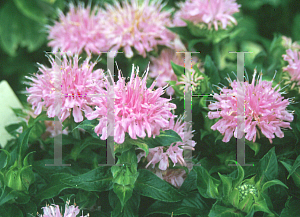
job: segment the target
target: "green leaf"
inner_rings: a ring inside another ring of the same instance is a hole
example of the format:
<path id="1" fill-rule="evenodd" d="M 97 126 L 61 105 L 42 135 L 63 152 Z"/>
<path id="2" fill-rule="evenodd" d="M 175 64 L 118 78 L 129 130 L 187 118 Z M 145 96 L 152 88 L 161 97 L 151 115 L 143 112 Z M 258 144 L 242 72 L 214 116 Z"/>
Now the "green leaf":
<path id="1" fill-rule="evenodd" d="M 14 189 L 7 187 L 5 187 L 1 189 L 2 191 L 1 190 L 0 203 L 0 207 L 7 202 L 13 199 L 17 198 L 16 190 L 12 190 Z"/>
<path id="2" fill-rule="evenodd" d="M 254 201 L 254 199 L 253 195 L 249 193 L 239 204 L 238 207 L 241 211 L 248 213 L 249 213 L 250 210 Z"/>
<path id="3" fill-rule="evenodd" d="M 206 55 L 204 63 L 205 73 L 207 76 L 211 78 L 211 83 L 216 84 L 218 84 L 220 82 L 220 78 L 218 70 L 214 63 L 209 55 Z"/>
<path id="4" fill-rule="evenodd" d="M 214 178 L 209 175 L 208 171 L 201 166 L 202 167 L 198 167 L 192 168 L 196 171 L 197 175 L 197 187 L 199 192 L 203 197 L 208 198 L 216 198 L 219 196 L 218 189 L 219 184 L 220 186 L 220 181 Z"/>
<path id="5" fill-rule="evenodd" d="M 229 196 L 229 200 L 228 198 L 229 203 L 233 205 L 234 207 L 238 208 L 239 202 L 240 194 L 237 188 L 233 189 Z"/>
<path id="6" fill-rule="evenodd" d="M 262 185 L 264 182 L 269 181 L 275 179 L 278 175 L 278 165 L 277 158 L 275 152 L 275 147 L 274 147 L 259 161 L 258 166 L 258 176 Z"/>
<path id="7" fill-rule="evenodd" d="M 265 183 L 264 184 L 261 191 L 263 192 L 268 188 L 274 185 L 280 185 L 288 189 L 288 187 L 283 183 L 279 180 L 272 180 L 270 181 L 269 181 Z"/>
<path id="8" fill-rule="evenodd" d="M 211 209 L 209 214 L 208 217 L 244 217 L 244 214 L 241 212 L 240 212 L 234 208 L 230 208 L 219 205 L 217 203 L 213 205 L 212 209 Z"/>
<path id="9" fill-rule="evenodd" d="M 195 170 L 191 170 L 187 176 L 183 183 L 180 187 L 180 191 L 185 192 L 189 192 L 193 190 L 197 189 L 197 185 L 196 182 L 197 178 L 197 174 L 196 174 Z"/>
<path id="10" fill-rule="evenodd" d="M 18 46 L 27 47 L 28 51 L 32 52 L 39 48 L 44 42 L 46 38 L 45 33 L 42 33 L 41 30 L 43 26 L 28 18 L 19 12 L 15 5 L 14 5 L 13 1 L 9 1 L 0 9 L 0 18 L 1 22 L 0 29 L 0 44 L 4 51 L 10 55 L 15 57 Z"/>
<path id="11" fill-rule="evenodd" d="M 0 165 L 0 169 L 4 168 L 5 169 L 8 165 L 9 164 L 11 159 L 11 155 L 8 151 L 4 149 L 0 149 L 0 160 L 1 158 L 0 163 L 1 161 Z M 3 156 L 6 155 L 6 157 Z"/>
<path id="12" fill-rule="evenodd" d="M 73 188 L 77 188 L 82 189 L 86 191 L 95 191 L 99 192 L 106 191 L 112 189 L 112 177 L 113 179 L 110 169 L 110 167 L 106 166 L 102 166 L 95 169 L 81 175 L 69 177 L 61 180 L 63 184 L 64 183 L 68 185 Z"/>
<path id="13" fill-rule="evenodd" d="M 300 211 L 300 203 L 299 199 L 293 198 L 289 198 L 286 203 L 285 206 L 285 207 L 282 211 L 280 215 L 280 217 L 294 217 L 298 215 L 299 215 Z"/>
<path id="14" fill-rule="evenodd" d="M 264 198 L 261 200 L 257 201 L 254 203 L 252 209 L 253 207 L 254 212 L 261 211 L 267 213 L 272 214 L 272 213 L 269 209 L 267 205 L 266 200 Z"/>
<path id="15" fill-rule="evenodd" d="M 159 214 L 157 213 L 163 214 L 172 215 L 185 215 L 192 216 L 207 217 L 208 211 L 208 207 L 198 192 L 191 192 L 180 202 L 171 203 L 167 202 L 156 201 L 147 209 L 146 216 L 153 214 Z"/>
<path id="16" fill-rule="evenodd" d="M 7 204 L 4 206 L 0 206 L 0 216 L 3 217 L 9 216 L 12 217 L 23 217 L 22 211 L 18 208 L 19 207 L 13 204 Z"/>
<path id="17" fill-rule="evenodd" d="M 137 146 L 143 150 L 144 152 L 145 150 L 146 156 L 144 157 L 147 157 L 149 153 L 149 148 L 147 144 L 143 142 L 135 141 L 133 139 L 132 144 L 133 144 Z"/>
<path id="18" fill-rule="evenodd" d="M 113 210 L 111 214 L 111 216 L 116 217 L 138 217 L 138 210 L 140 203 L 140 195 L 138 195 L 134 190 L 130 199 L 128 200 L 123 209 L 121 213 L 121 204 L 116 194 L 112 191 L 110 191 L 109 194 L 109 202 Z"/>
<path id="19" fill-rule="evenodd" d="M 190 35 L 188 27 L 168 27 L 166 28 L 173 32 L 177 34 L 183 39 L 188 41 L 193 39 L 194 37 Z"/>
<path id="20" fill-rule="evenodd" d="M 154 148 L 160 146 L 169 146 L 174 143 L 177 142 L 182 142 L 182 140 L 181 138 L 176 132 L 172 130 L 168 130 L 164 131 L 161 130 L 159 135 L 154 138 L 149 138 L 147 137 L 142 140 L 147 144 L 149 148 Z"/>
<path id="21" fill-rule="evenodd" d="M 238 162 L 233 160 L 229 160 L 229 162 L 233 162 L 237 165 L 238 175 L 233 181 L 233 188 L 235 188 L 239 186 L 242 182 L 244 179 L 244 170 Z"/>
<path id="22" fill-rule="evenodd" d="M 73 177 L 69 174 L 65 173 L 56 173 L 52 175 L 50 180 L 46 187 L 36 195 L 36 198 L 42 201 L 42 200 L 52 198 L 60 194 L 61 191 L 71 188 L 71 187 L 63 182 L 61 181 L 64 179 L 68 179 Z"/>
<path id="23" fill-rule="evenodd" d="M 254 157 L 255 156 L 256 156 L 260 149 L 261 145 L 262 144 L 252 142 L 252 141 L 245 140 L 246 145 L 248 145 L 255 153 Z"/>
<path id="24" fill-rule="evenodd" d="M 177 77 L 181 77 L 184 73 L 185 75 L 185 67 L 184 67 L 180 65 L 175 64 L 172 60 L 171 62 L 171 65 L 173 70 Z"/>
<path id="25" fill-rule="evenodd" d="M 20 123 L 14 123 L 16 124 L 11 124 L 7 126 L 5 126 L 6 131 L 11 135 L 15 137 L 16 137 L 17 134 L 19 134 L 17 130 L 22 126 Z M 24 122 L 23 122 L 23 123 L 27 124 Z"/>
<path id="26" fill-rule="evenodd" d="M 81 190 L 83 191 L 79 191 L 79 192 L 76 196 L 76 203 L 81 209 L 88 208 L 92 207 L 92 206 L 96 205 L 96 202 L 99 197 L 97 193 L 93 192 L 89 192 L 85 191 Z M 70 200 L 72 201 L 71 198 Z"/>
<path id="27" fill-rule="evenodd" d="M 176 95 L 180 97 L 181 98 L 185 97 L 184 96 L 184 95 L 183 91 L 179 89 L 179 85 L 175 85 L 177 84 L 177 81 L 166 81 L 174 90 Z"/>
<path id="28" fill-rule="evenodd" d="M 296 159 L 290 172 L 289 173 L 288 177 L 286 178 L 289 178 L 296 170 L 300 165 L 300 154 Z"/>
<path id="29" fill-rule="evenodd" d="M 98 137 L 97 135 L 94 131 L 95 126 L 98 125 L 99 121 L 98 122 L 95 118 L 94 120 L 85 120 L 75 127 L 73 130 L 78 128 L 83 129 L 89 133 L 95 138 L 100 139 L 99 135 Z"/>
<path id="30" fill-rule="evenodd" d="M 30 127 L 21 134 L 20 135 L 18 139 L 19 153 L 19 160 L 20 162 L 22 158 L 26 151 L 27 151 L 28 147 L 28 142 L 29 136 L 33 127 Z"/>
<path id="31" fill-rule="evenodd" d="M 133 191 L 133 186 L 131 185 L 122 185 L 114 183 L 113 188 L 114 193 L 117 195 L 121 203 L 121 212 L 122 212 L 125 205 L 127 201 L 131 198 Z"/>
<path id="32" fill-rule="evenodd" d="M 111 170 L 113 175 L 113 179 L 112 182 L 118 184 L 123 185 L 127 185 L 134 184 L 137 178 L 139 173 L 135 171 L 135 169 L 132 171 L 128 165 L 123 165 L 125 166 L 112 166 Z"/>
<path id="33" fill-rule="evenodd" d="M 91 146 L 95 148 L 104 147 L 106 148 L 105 142 L 107 141 L 103 140 L 96 139 L 93 137 L 89 137 L 80 142 L 76 142 L 74 147 L 72 148 L 71 153 L 71 158 L 75 160 L 75 162 L 80 155 L 83 150 Z"/>
<path id="34" fill-rule="evenodd" d="M 232 188 L 232 178 L 221 174 L 219 173 L 218 173 L 222 182 L 221 188 L 222 190 L 222 195 L 225 201 L 227 201 Z"/>
<path id="35" fill-rule="evenodd" d="M 241 2 L 242 6 L 248 9 L 252 10 L 256 10 L 260 8 L 262 6 L 266 4 L 268 4 L 274 7 L 276 7 L 280 5 L 281 1 L 279 0 L 253 0 L 250 2 L 246 0 L 242 0 Z"/>
<path id="36" fill-rule="evenodd" d="M 47 18 L 43 12 L 44 11 L 40 8 L 39 7 L 36 0 L 32 0 L 28 1 L 24 0 L 13 0 L 18 9 L 26 16 L 31 19 L 32 19 L 37 22 L 44 24 L 47 22 Z"/>
<path id="37" fill-rule="evenodd" d="M 134 190 L 141 195 L 155 199 L 160 201 L 171 202 L 177 202 L 183 199 L 184 195 L 182 194 L 172 186 L 170 184 L 156 176 L 154 173 L 145 169 L 141 169 L 143 170 L 139 170 L 139 176 L 136 181 Z"/>

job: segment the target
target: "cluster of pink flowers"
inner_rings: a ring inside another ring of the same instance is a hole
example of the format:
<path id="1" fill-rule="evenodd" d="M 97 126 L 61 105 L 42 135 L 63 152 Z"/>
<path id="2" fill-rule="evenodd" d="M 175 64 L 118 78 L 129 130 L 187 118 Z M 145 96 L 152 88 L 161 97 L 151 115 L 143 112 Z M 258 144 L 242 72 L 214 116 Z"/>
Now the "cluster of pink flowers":
<path id="1" fill-rule="evenodd" d="M 184 176 L 186 175 L 185 170 L 181 169 L 173 169 L 169 167 L 169 158 L 173 162 L 174 166 L 179 163 L 183 166 L 187 166 L 190 171 L 192 168 L 192 163 L 186 163 L 183 155 L 183 151 L 187 149 L 190 150 L 194 150 L 196 142 L 192 140 L 193 134 L 194 131 L 191 130 L 191 126 L 189 126 L 188 131 L 184 133 L 184 129 L 186 125 L 186 122 L 183 122 L 183 117 L 177 119 L 176 124 L 174 120 L 175 115 L 174 117 L 170 119 L 169 125 L 164 129 L 166 130 L 170 129 L 176 131 L 183 141 L 184 142 L 177 142 L 176 144 L 172 144 L 168 147 L 161 146 L 149 149 L 149 153 L 146 158 L 147 158 L 148 163 L 146 166 L 147 169 L 150 164 L 152 164 L 152 168 L 148 168 L 152 171 L 159 177 L 163 179 L 176 187 L 180 187 L 184 180 Z M 138 154 L 138 163 L 142 157 L 145 157 L 146 153 L 142 152 Z M 154 165 L 159 164 L 157 169 Z"/>
<path id="2" fill-rule="evenodd" d="M 130 80 L 126 85 L 124 77 L 121 77 L 121 73 L 119 69 L 117 83 L 113 85 L 115 97 L 114 102 L 115 117 L 114 124 L 114 138 L 117 143 L 123 143 L 125 138 L 125 132 L 128 132 L 130 137 L 134 139 L 138 137 L 144 138 L 146 135 L 145 131 L 147 131 L 148 137 L 159 135 L 161 129 L 166 128 L 169 124 L 169 118 L 174 117 L 170 110 L 175 109 L 176 105 L 168 102 L 172 99 L 167 99 L 160 97 L 164 92 L 163 88 L 159 88 L 155 90 L 152 90 L 155 84 L 154 82 L 149 89 L 147 88 L 146 83 L 149 67 L 148 68 L 146 74 L 142 80 L 138 75 L 139 69 L 135 69 L 133 64 Z M 97 135 L 102 134 L 101 139 L 104 140 L 108 138 L 107 129 L 107 125 L 108 119 L 107 114 L 108 106 L 106 96 L 109 92 L 99 89 L 104 96 L 105 97 L 98 97 L 93 100 L 93 104 L 96 105 L 95 110 L 85 115 L 90 120 L 98 118 L 100 123 L 94 128 Z M 109 132 L 110 135 L 113 132 Z"/>
<path id="3" fill-rule="evenodd" d="M 103 16 L 96 6 L 92 12 L 90 6 L 85 8 L 83 2 L 76 7 L 72 4 L 69 5 L 70 11 L 65 15 L 60 10 L 59 17 L 59 22 L 55 21 L 54 26 L 47 26 L 49 34 L 48 37 L 49 42 L 48 46 L 52 47 L 54 52 L 60 51 L 69 53 L 71 55 L 80 54 L 84 49 L 89 56 L 92 53 L 100 54 L 101 51 L 107 51 L 108 48 L 105 36 L 102 32 L 103 27 L 101 25 L 102 19 L 103 21 Z"/>
<path id="4" fill-rule="evenodd" d="M 240 138 L 245 132 L 246 134 L 245 139 L 255 142 L 256 138 L 256 131 L 259 135 L 258 127 L 264 135 L 268 138 L 271 144 L 275 133 L 277 137 L 283 138 L 284 134 L 281 130 L 281 128 L 290 128 L 290 122 L 293 121 L 293 115 L 286 110 L 286 108 L 289 104 L 288 100 L 281 96 L 279 92 L 280 88 L 276 90 L 277 86 L 273 88 L 272 85 L 272 81 L 262 81 L 262 73 L 258 82 L 255 83 L 256 69 L 253 76 L 253 79 L 251 85 L 247 81 L 241 83 L 244 90 L 244 95 L 238 93 L 238 85 L 241 85 L 236 81 L 230 82 L 231 90 L 226 87 L 222 88 L 221 94 L 214 94 L 214 98 L 218 101 L 211 104 L 207 107 L 211 110 L 218 110 L 216 111 L 210 111 L 208 114 L 209 119 L 222 118 L 210 128 L 214 130 L 217 130 L 224 135 L 223 142 L 229 142 L 229 141 L 233 134 L 235 138 Z M 242 100 L 244 103 L 244 107 L 245 127 L 244 132 L 238 133 L 237 118 L 237 100 Z"/>
<path id="5" fill-rule="evenodd" d="M 104 31 L 110 44 L 112 51 L 118 51 L 122 46 L 125 52 L 125 56 L 129 58 L 133 56 L 132 46 L 141 56 L 146 57 L 146 52 L 152 51 L 158 45 L 162 45 L 172 47 L 171 41 L 175 39 L 175 34 L 168 30 L 165 26 L 172 26 L 171 19 L 171 13 L 167 11 L 162 11 L 163 5 L 161 0 L 155 0 L 151 1 L 147 0 L 143 1 L 133 0 L 130 1 L 127 0 L 123 1 L 121 6 L 119 2 L 115 1 L 114 6 L 106 4 L 106 10 L 102 12 L 107 20 L 106 27 Z"/>
<path id="6" fill-rule="evenodd" d="M 193 150 L 195 149 L 193 148 L 196 144 L 196 142 L 192 140 L 193 134 L 191 134 L 195 131 L 191 131 L 191 126 L 190 126 L 188 131 L 184 133 L 184 128 L 186 124 L 186 122 L 182 123 L 182 118 L 177 119 L 176 123 L 174 122 L 174 118 L 171 118 L 168 127 L 165 128 L 165 130 L 171 129 L 178 133 L 178 135 L 182 138 L 183 142 L 177 142 L 176 144 L 172 144 L 168 147 L 166 151 L 164 151 L 164 147 L 162 146 L 157 147 L 149 149 L 149 153 L 147 157 L 148 163 L 146 166 L 146 169 L 151 163 L 152 165 L 153 169 L 158 162 L 159 164 L 159 169 L 162 170 L 166 170 L 169 166 L 169 158 L 171 159 L 174 164 L 174 165 L 179 162 L 182 165 L 186 166 L 186 163 L 183 158 L 183 153 L 184 149 L 188 149 Z M 141 157 L 145 156 L 146 152 L 141 152 L 138 156 L 138 161 L 140 161 Z"/>
<path id="7" fill-rule="evenodd" d="M 167 11 L 162 11 L 163 5 L 160 0 L 151 1 L 147 0 L 143 1 L 135 0 L 127 1 L 122 1 L 122 5 L 116 0 L 113 5 L 105 4 L 105 9 L 95 7 L 92 12 L 89 6 L 86 9 L 82 3 L 77 8 L 72 4 L 70 4 L 70 11 L 65 15 L 60 11 L 60 22 L 55 22 L 54 26 L 48 26 L 49 35 L 47 39 L 51 40 L 48 45 L 55 51 L 60 50 L 72 54 L 81 53 L 84 49 L 89 55 L 92 53 L 100 54 L 101 52 L 112 51 L 117 51 L 122 47 L 127 58 L 133 57 L 132 47 L 142 56 L 146 58 L 146 52 L 156 49 L 157 45 L 162 45 L 173 48 L 172 41 L 176 36 L 164 26 L 172 26 L 171 19 L 171 13 Z"/>
<path id="8" fill-rule="evenodd" d="M 89 106 L 92 101 L 92 95 L 99 94 L 97 90 L 101 87 L 104 87 L 104 74 L 102 69 L 93 70 L 96 63 L 90 63 L 89 59 L 85 60 L 81 66 L 78 62 L 79 61 L 78 56 L 74 56 L 72 59 L 64 55 L 60 67 L 55 61 L 52 56 L 48 56 L 52 67 L 48 68 L 41 64 L 39 70 L 42 74 L 36 74 L 35 77 L 25 77 L 32 80 L 31 87 L 26 89 L 29 94 L 27 101 L 32 105 L 32 109 L 35 109 L 34 115 L 37 115 L 41 113 L 43 107 L 47 108 L 47 113 L 48 117 L 55 117 L 57 110 L 58 112 L 58 116 L 62 122 L 69 116 L 72 108 L 74 120 L 76 122 L 81 122 L 83 119 L 82 110 L 86 113 L 93 111 Z M 57 99 L 61 99 L 61 106 L 58 102 Z"/>
<path id="9" fill-rule="evenodd" d="M 236 19 L 231 15 L 239 11 L 240 4 L 239 6 L 234 0 L 188 0 L 179 4 L 180 10 L 174 14 L 174 24 L 178 26 L 184 26 L 187 24 L 181 19 L 192 21 L 195 25 L 200 24 L 206 24 L 208 29 L 211 29 L 212 24 L 217 31 L 219 28 L 219 24 L 225 30 L 228 25 L 232 24 L 237 24 Z"/>
<path id="10" fill-rule="evenodd" d="M 61 210 L 60 210 L 59 206 L 54 204 L 49 206 L 48 204 L 47 206 L 42 208 L 43 210 L 43 214 L 40 215 L 38 214 L 39 217 L 75 217 L 80 213 L 80 209 L 76 206 L 73 205 L 69 206 L 69 201 L 67 201 L 65 207 L 64 215 L 61 214 Z M 89 217 L 89 214 L 83 216 L 83 214 L 79 217 Z"/>
<path id="11" fill-rule="evenodd" d="M 296 81 L 299 86 L 300 84 L 300 52 L 296 50 L 289 49 L 285 52 L 288 54 L 283 55 L 284 60 L 287 61 L 288 61 L 288 66 L 284 67 L 283 70 L 283 71 L 287 71 L 291 77 L 291 81 Z"/>

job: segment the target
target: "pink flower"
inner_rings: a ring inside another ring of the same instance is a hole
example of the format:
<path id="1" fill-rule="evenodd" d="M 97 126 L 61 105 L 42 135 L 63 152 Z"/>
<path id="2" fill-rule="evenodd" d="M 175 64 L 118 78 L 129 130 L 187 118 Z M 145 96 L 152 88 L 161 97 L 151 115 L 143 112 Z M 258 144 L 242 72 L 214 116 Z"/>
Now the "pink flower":
<path id="1" fill-rule="evenodd" d="M 188 0 L 183 3 L 179 3 L 180 9 L 179 11 L 175 13 L 174 18 L 174 24 L 178 26 L 186 26 L 186 23 L 181 19 L 192 21 L 195 25 L 199 24 L 204 23 L 208 25 L 208 29 L 210 29 L 213 24 L 216 31 L 217 31 L 220 24 L 224 30 L 227 26 L 233 23 L 236 25 L 237 23 L 236 19 L 231 15 L 239 11 L 239 7 L 242 7 L 236 3 L 235 0 Z"/>
<path id="2" fill-rule="evenodd" d="M 89 64 L 89 59 L 86 59 L 82 65 L 78 65 L 78 56 L 73 57 L 73 63 L 64 55 L 61 64 L 61 68 L 56 64 L 54 59 L 49 55 L 49 60 L 51 64 L 51 68 L 48 68 L 41 64 L 39 70 L 43 74 L 38 74 L 33 77 L 25 77 L 28 79 L 32 80 L 31 87 L 26 89 L 29 94 L 30 94 L 27 100 L 32 105 L 32 109 L 35 109 L 34 115 L 37 115 L 41 113 L 43 107 L 47 108 L 47 113 L 48 117 L 55 117 L 55 112 L 57 109 L 62 122 L 69 116 L 72 108 L 75 123 L 83 121 L 82 111 L 86 112 L 90 112 L 93 110 L 88 106 L 92 102 L 90 94 L 98 94 L 97 90 L 105 84 L 103 79 L 104 75 L 102 69 L 98 69 L 93 72 L 92 71 L 96 63 Z M 57 103 L 56 99 L 61 99 L 61 106 Z"/>
<path id="3" fill-rule="evenodd" d="M 72 3 L 68 6 L 70 7 L 70 11 L 65 15 L 60 11 L 59 18 L 59 22 L 55 22 L 54 26 L 48 26 L 48 33 L 49 31 L 48 39 L 51 40 L 48 44 L 48 46 L 52 47 L 54 52 L 59 51 L 66 52 L 72 55 L 77 54 L 80 54 L 84 49 L 89 56 L 93 53 L 100 54 L 100 52 L 107 51 L 108 49 L 106 46 L 107 42 L 105 36 L 102 32 L 103 26 L 102 22 L 103 17 L 99 11 L 97 14 L 98 8 L 96 7 L 91 11 L 90 5 L 85 8 L 83 3 L 79 4 L 76 8 Z"/>
<path id="4" fill-rule="evenodd" d="M 170 12 L 162 11 L 163 5 L 161 4 L 161 0 L 154 0 L 150 2 L 149 0 L 142 1 L 136 0 L 131 0 L 130 2 L 126 0 L 122 2 L 122 7 L 118 1 L 116 1 L 113 6 L 106 3 L 106 9 L 103 13 L 107 23 L 103 31 L 107 38 L 112 51 L 117 51 L 122 47 L 127 58 L 131 58 L 133 55 L 133 47 L 141 56 L 146 57 L 146 53 L 156 49 L 157 45 L 163 45 L 172 47 L 171 40 L 174 40 L 175 34 L 168 30 L 165 26 L 172 26 Z"/>
<path id="5" fill-rule="evenodd" d="M 283 68 L 283 71 L 286 71 L 290 74 L 291 78 L 292 81 L 296 81 L 300 86 L 300 61 L 299 56 L 300 58 L 300 52 L 298 52 L 295 50 L 288 49 L 286 52 L 288 54 L 284 55 L 283 56 L 284 60 L 287 61 L 288 61 L 289 65 Z"/>
<path id="6" fill-rule="evenodd" d="M 151 163 L 153 169 L 158 162 L 159 164 L 159 169 L 161 170 L 165 170 L 170 167 L 169 166 L 169 158 L 171 159 L 174 165 L 179 162 L 182 165 L 186 166 L 186 163 L 183 157 L 183 153 L 184 149 L 188 149 L 193 150 L 195 149 L 193 148 L 196 144 L 196 142 L 192 140 L 193 134 L 191 134 L 195 131 L 191 131 L 191 126 L 189 126 L 188 131 L 184 133 L 184 128 L 186 124 L 186 122 L 182 123 L 183 119 L 184 118 L 178 118 L 175 124 L 174 123 L 174 118 L 171 118 L 169 124 L 165 129 L 166 130 L 170 129 L 173 130 L 178 133 L 178 135 L 182 138 L 183 142 L 177 142 L 176 144 L 172 144 L 168 147 L 158 146 L 160 147 L 151 148 L 149 149 L 149 153 L 147 157 L 148 163 L 146 166 L 146 169 Z M 141 152 L 138 156 L 138 162 L 140 161 L 141 157 L 145 156 L 145 152 Z"/>
<path id="7" fill-rule="evenodd" d="M 50 206 L 48 204 L 47 206 L 42 208 L 43 210 L 43 214 L 41 215 L 37 215 L 40 217 L 75 217 L 79 214 L 80 210 L 78 207 L 73 205 L 69 206 L 69 201 L 67 201 L 65 207 L 65 211 L 63 216 L 61 213 L 61 209 L 60 211 L 59 206 L 54 204 Z M 88 214 L 84 216 L 82 215 L 79 217 L 89 217 L 89 214 Z"/>
<path id="8" fill-rule="evenodd" d="M 178 65 L 184 66 L 184 54 L 182 53 L 176 53 L 176 51 L 167 48 L 162 50 L 160 56 L 156 58 L 154 57 L 150 57 L 151 63 L 150 67 L 152 70 L 149 76 L 156 79 L 157 82 L 155 86 L 162 87 L 168 84 L 167 81 L 176 81 L 178 80 L 176 75 L 173 70 L 171 65 L 171 61 Z M 166 93 L 170 96 L 174 94 L 175 92 L 173 88 L 169 86 L 166 90 Z M 196 61 L 199 59 L 195 57 L 194 60 Z"/>
<path id="9" fill-rule="evenodd" d="M 163 88 L 159 88 L 155 90 L 152 90 L 155 84 L 154 82 L 149 89 L 147 88 L 146 83 L 149 67 L 148 68 L 146 74 L 142 80 L 138 76 L 138 67 L 136 73 L 133 65 L 132 73 L 130 79 L 130 80 L 126 85 L 125 78 L 121 77 L 120 70 L 118 75 L 119 79 L 114 86 L 115 99 L 114 100 L 114 112 L 115 116 L 114 135 L 115 142 L 120 144 L 124 142 L 125 136 L 125 132 L 128 132 L 130 137 L 134 139 L 138 137 L 144 138 L 146 135 L 145 131 L 147 131 L 148 137 L 159 135 L 160 129 L 164 129 L 169 124 L 169 120 L 173 115 L 170 110 L 176 108 L 175 104 L 168 102 L 172 99 L 167 99 L 160 97 L 164 92 Z M 94 99 L 94 103 L 96 106 L 96 110 L 90 113 L 86 114 L 87 119 L 91 120 L 99 117 L 99 124 L 94 128 L 97 135 L 102 134 L 101 139 L 104 140 L 108 137 L 107 130 L 107 105 L 108 105 L 106 97 L 98 97 Z M 108 94 L 106 90 L 101 92 L 106 96 Z"/>
<path id="10" fill-rule="evenodd" d="M 229 89 L 226 87 L 222 88 L 221 94 L 214 94 L 214 98 L 218 101 L 207 106 L 211 110 L 216 110 L 218 111 L 209 112 L 207 116 L 211 119 L 222 117 L 219 121 L 210 128 L 214 130 L 217 130 L 224 135 L 223 142 L 229 142 L 229 141 L 233 134 L 235 138 L 242 138 L 244 132 L 246 133 L 245 139 L 255 142 L 256 138 L 256 131 L 259 135 L 258 127 L 264 135 L 268 138 L 271 144 L 275 133 L 278 138 L 283 138 L 284 134 L 281 130 L 281 128 L 291 128 L 289 122 L 293 121 L 293 115 L 286 111 L 286 107 L 289 105 L 289 101 L 283 98 L 279 92 L 280 89 L 276 90 L 277 86 L 273 88 L 272 85 L 272 81 L 262 81 L 262 77 L 260 77 L 259 81 L 255 84 L 256 69 L 254 72 L 253 79 L 251 85 L 247 81 L 242 83 L 242 87 L 244 90 L 244 96 L 241 94 L 237 94 L 238 86 L 239 84 L 235 81 L 231 82 L 230 85 L 233 89 Z M 237 98 L 245 103 L 244 106 L 245 128 L 243 132 L 238 132 L 237 121 Z"/>

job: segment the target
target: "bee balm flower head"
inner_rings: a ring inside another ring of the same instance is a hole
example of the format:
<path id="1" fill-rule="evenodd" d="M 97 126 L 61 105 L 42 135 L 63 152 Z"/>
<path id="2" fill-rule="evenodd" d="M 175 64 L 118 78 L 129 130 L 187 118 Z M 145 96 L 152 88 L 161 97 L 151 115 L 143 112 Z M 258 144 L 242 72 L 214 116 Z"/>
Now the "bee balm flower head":
<path id="1" fill-rule="evenodd" d="M 118 75 L 119 79 L 116 84 L 113 84 L 115 97 L 114 102 L 114 112 L 115 116 L 114 135 L 115 142 L 120 144 L 124 142 L 125 136 L 125 132 L 128 132 L 130 137 L 134 139 L 138 137 L 144 138 L 146 135 L 145 131 L 147 131 L 148 137 L 159 135 L 161 129 L 163 129 L 167 127 L 169 123 L 169 118 L 174 117 L 170 110 L 176 108 L 175 104 L 168 102 L 172 99 L 167 99 L 160 97 L 165 91 L 161 88 L 152 91 L 155 84 L 154 82 L 149 89 L 147 88 L 146 83 L 149 67 L 148 68 L 146 74 L 142 80 L 138 75 L 138 67 L 136 71 L 133 65 L 133 69 L 130 80 L 126 85 L 125 78 L 121 77 L 120 70 Z M 108 137 L 107 132 L 107 110 L 108 105 L 106 97 L 98 97 L 93 99 L 96 106 L 96 110 L 86 115 L 89 120 L 95 119 L 99 119 L 99 124 L 94 128 L 97 135 L 102 134 L 101 139 L 104 140 Z M 101 92 L 105 95 L 109 94 L 106 90 Z"/>
<path id="2" fill-rule="evenodd" d="M 151 51 L 159 45 L 163 45 L 173 47 L 171 40 L 175 39 L 175 34 L 168 30 L 165 26 L 172 26 L 170 12 L 162 11 L 163 5 L 161 4 L 161 0 L 147 0 L 143 1 L 135 0 L 126 1 L 122 1 L 122 5 L 117 1 L 112 5 L 106 4 L 106 9 L 103 16 L 107 19 L 107 24 L 104 32 L 108 39 L 108 41 L 112 51 L 117 51 L 121 48 L 123 48 L 127 58 L 131 58 L 133 55 L 133 47 L 141 56 L 146 57 L 146 52 Z"/>
<path id="3" fill-rule="evenodd" d="M 80 53 L 84 50 L 89 55 L 93 53 L 99 54 L 104 51 L 107 51 L 105 35 L 102 33 L 102 29 L 104 26 L 102 22 L 103 17 L 96 6 L 92 12 L 90 6 L 85 8 L 83 3 L 77 6 L 70 4 L 69 6 L 70 10 L 65 16 L 60 10 L 59 18 L 59 22 L 56 21 L 53 26 L 48 26 L 48 31 L 49 33 L 48 38 L 50 41 L 47 45 L 53 48 L 53 52 L 59 51 L 66 52 L 72 55 Z"/>
<path id="4" fill-rule="evenodd" d="M 207 107 L 211 110 L 218 110 L 216 111 L 210 111 L 208 114 L 209 119 L 222 118 L 210 128 L 214 130 L 217 130 L 224 135 L 223 142 L 229 142 L 230 138 L 234 135 L 235 138 L 241 138 L 244 132 L 246 133 L 245 139 L 255 142 L 257 132 L 259 137 L 259 133 L 258 128 L 269 140 L 271 144 L 275 135 L 283 139 L 284 135 L 280 128 L 290 128 L 290 122 L 293 121 L 293 115 L 286 110 L 286 108 L 289 104 L 288 100 L 281 96 L 279 92 L 280 89 L 276 90 L 277 86 L 273 88 L 272 85 L 272 81 L 262 81 L 262 75 L 255 84 L 256 69 L 253 78 L 251 85 L 247 82 L 241 82 L 245 94 L 238 94 L 238 85 L 241 85 L 236 81 L 230 82 L 231 89 L 225 87 L 221 89 L 221 94 L 214 94 L 214 98 L 218 100 Z M 237 100 L 242 100 L 244 103 L 244 116 L 245 120 L 244 131 L 238 135 L 238 130 L 237 121 Z"/>
<path id="5" fill-rule="evenodd" d="M 85 60 L 83 64 L 79 65 L 78 60 L 79 62 L 78 55 L 71 58 L 63 56 L 60 66 L 55 61 L 52 56 L 48 56 L 51 64 L 51 69 L 41 64 L 39 70 L 42 73 L 31 77 L 25 76 L 33 82 L 28 84 L 32 87 L 26 88 L 26 89 L 29 94 L 27 100 L 35 110 L 34 114 L 37 115 L 41 113 L 43 107 L 47 108 L 47 113 L 48 117 L 55 117 L 57 109 L 58 111 L 58 117 L 63 121 L 70 116 L 71 108 L 73 113 L 74 121 L 79 122 L 83 120 L 82 111 L 87 112 L 93 110 L 88 106 L 91 102 L 91 94 L 98 94 L 97 90 L 104 85 L 104 77 L 103 70 L 98 69 L 93 72 L 93 68 L 96 63 L 91 63 L 90 65 L 89 59 Z"/>

